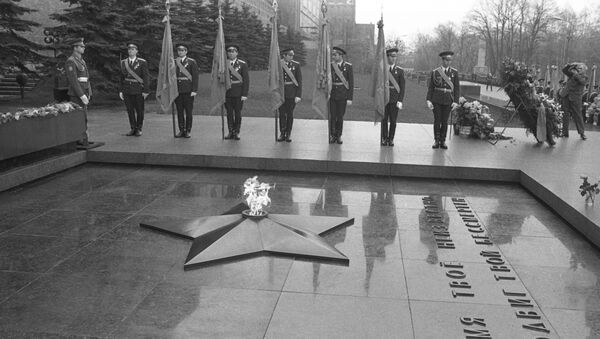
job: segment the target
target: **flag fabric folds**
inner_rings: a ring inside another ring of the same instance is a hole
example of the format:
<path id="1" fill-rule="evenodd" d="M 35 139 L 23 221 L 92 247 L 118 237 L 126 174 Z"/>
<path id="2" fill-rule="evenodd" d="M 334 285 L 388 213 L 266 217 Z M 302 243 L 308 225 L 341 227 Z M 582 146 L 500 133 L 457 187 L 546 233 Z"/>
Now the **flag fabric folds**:
<path id="1" fill-rule="evenodd" d="M 316 83 L 313 93 L 312 108 L 324 119 L 328 119 L 328 113 L 329 107 L 328 102 L 332 86 L 331 63 L 331 52 L 329 31 L 329 27 L 326 18 L 326 6 L 324 1 L 322 7 L 322 15 L 319 26 L 319 40 L 316 65 Z"/>
<path id="2" fill-rule="evenodd" d="M 231 88 L 231 82 L 227 65 L 227 57 L 225 47 L 225 43 L 223 27 L 223 18 L 221 14 L 221 10 L 219 7 L 219 16 L 217 19 L 218 27 L 214 50 L 213 54 L 211 91 L 210 102 L 210 114 L 214 114 L 216 112 L 220 112 L 220 109 L 225 102 L 226 91 Z"/>
<path id="3" fill-rule="evenodd" d="M 168 13 L 163 20 L 165 23 L 165 28 L 163 37 L 162 50 L 158 73 L 156 97 L 164 113 L 168 113 L 171 109 L 172 105 L 179 93 L 178 92 L 176 72 L 176 67 L 174 59 L 173 47 L 171 34 L 170 19 Z"/>
<path id="4" fill-rule="evenodd" d="M 280 62 L 280 50 L 278 40 L 277 15 L 277 2 L 273 0 L 274 15 L 272 19 L 272 30 L 270 47 L 268 73 L 268 83 L 269 89 L 272 95 L 271 104 L 271 110 L 273 111 L 278 109 L 284 103 L 284 82 L 282 68 Z"/>
<path id="5" fill-rule="evenodd" d="M 385 47 L 385 41 L 383 29 L 383 20 L 381 19 L 378 23 L 378 38 L 376 52 L 372 76 L 371 95 L 374 99 L 374 122 L 376 123 L 382 120 L 384 116 L 386 104 L 389 102 L 389 79 L 390 73 L 388 70 L 387 57 Z"/>

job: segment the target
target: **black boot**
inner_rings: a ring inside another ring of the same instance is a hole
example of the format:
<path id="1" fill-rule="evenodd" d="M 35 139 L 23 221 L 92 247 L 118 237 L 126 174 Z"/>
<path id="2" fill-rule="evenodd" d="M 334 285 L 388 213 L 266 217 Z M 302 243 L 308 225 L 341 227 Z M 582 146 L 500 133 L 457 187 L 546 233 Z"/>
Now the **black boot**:
<path id="1" fill-rule="evenodd" d="M 433 149 L 439 149 L 440 145 L 440 142 L 436 139 L 433 145 L 432 146 Z"/>
<path id="2" fill-rule="evenodd" d="M 278 142 L 282 142 L 286 140 L 286 137 L 284 132 L 281 132 L 279 137 L 277 139 Z"/>

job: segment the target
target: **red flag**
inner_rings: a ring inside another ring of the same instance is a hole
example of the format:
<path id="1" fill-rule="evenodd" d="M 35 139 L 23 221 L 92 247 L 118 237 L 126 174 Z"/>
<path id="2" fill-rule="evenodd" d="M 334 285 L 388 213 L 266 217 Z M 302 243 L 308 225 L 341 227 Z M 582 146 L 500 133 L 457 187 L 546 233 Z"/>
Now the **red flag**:
<path id="1" fill-rule="evenodd" d="M 177 79 L 176 74 L 176 67 L 174 59 L 173 48 L 169 15 L 167 14 L 162 21 L 166 23 L 163 38 L 161 58 L 159 65 L 159 69 L 157 86 L 156 97 L 160 104 L 162 109 L 165 113 L 169 112 L 175 99 L 178 95 Z"/>
<path id="2" fill-rule="evenodd" d="M 331 65 L 331 51 L 330 44 L 329 29 L 326 18 L 326 6 L 325 1 L 323 1 L 321 10 L 323 15 L 320 21 L 319 41 L 317 54 L 316 69 L 316 85 L 313 93 L 312 108 L 324 119 L 328 119 L 328 113 L 329 107 L 328 102 L 332 86 Z"/>
<path id="3" fill-rule="evenodd" d="M 381 19 L 378 23 L 378 39 L 372 77 L 371 95 L 374 99 L 374 122 L 382 121 L 385 111 L 385 107 L 389 100 L 389 75 L 387 59 L 385 48 L 385 41 L 383 29 L 383 20 Z"/>
<path id="4" fill-rule="evenodd" d="M 213 114 L 219 111 L 222 106 L 225 102 L 226 91 L 231 88 L 231 81 L 229 76 L 229 72 L 227 68 L 227 57 L 225 48 L 225 44 L 223 26 L 223 18 L 221 14 L 221 9 L 219 6 L 219 15 L 217 19 L 218 27 L 214 50 L 213 56 L 212 69 L 211 97 L 210 98 L 210 114 Z"/>
<path id="5" fill-rule="evenodd" d="M 268 73 L 269 90 L 272 92 L 272 103 L 271 110 L 273 111 L 278 109 L 284 103 L 284 82 L 282 68 L 280 62 L 280 50 L 278 40 L 277 15 L 277 1 L 273 0 L 273 4 L 274 14 L 272 22 L 272 31 L 270 47 Z"/>

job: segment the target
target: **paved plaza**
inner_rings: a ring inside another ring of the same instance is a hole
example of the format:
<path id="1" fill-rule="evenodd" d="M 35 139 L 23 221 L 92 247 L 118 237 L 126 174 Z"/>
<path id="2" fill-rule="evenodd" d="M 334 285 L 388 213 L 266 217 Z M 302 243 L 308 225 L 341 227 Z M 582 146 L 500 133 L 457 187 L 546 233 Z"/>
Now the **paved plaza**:
<path id="1" fill-rule="evenodd" d="M 516 184 L 389 177 L 313 174 L 308 173 L 93 164 L 86 164 L 0 194 L 0 282 L 0 336 L 10 338 L 77 338 L 81 337 L 154 338 L 462 338 L 475 333 L 494 338 L 593 338 L 600 335 L 600 251 L 543 204 Z M 242 181 L 258 173 L 259 179 L 277 185 L 272 194 L 271 213 L 352 217 L 355 224 L 326 235 L 325 240 L 350 258 L 349 266 L 265 256 L 183 271 L 183 263 L 191 241 L 139 227 L 141 220 L 177 220 L 217 214 L 242 201 Z"/>

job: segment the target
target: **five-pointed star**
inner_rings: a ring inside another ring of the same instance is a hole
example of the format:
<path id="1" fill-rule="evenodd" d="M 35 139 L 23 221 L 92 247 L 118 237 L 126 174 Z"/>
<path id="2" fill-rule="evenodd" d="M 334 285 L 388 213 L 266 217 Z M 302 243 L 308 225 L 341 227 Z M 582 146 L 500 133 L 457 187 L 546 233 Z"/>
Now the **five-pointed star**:
<path id="1" fill-rule="evenodd" d="M 219 216 L 202 217 L 179 222 L 166 222 L 161 224 L 146 222 L 139 223 L 141 226 L 168 232 L 194 240 L 183 268 L 188 269 L 217 262 L 245 257 L 252 257 L 262 253 L 334 261 L 348 264 L 348 258 L 343 254 L 323 240 L 320 235 L 328 231 L 353 224 L 354 219 L 337 217 L 270 214 L 264 217 L 245 217 L 240 212 L 245 205 L 241 204 Z"/>

